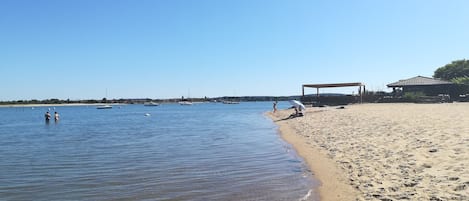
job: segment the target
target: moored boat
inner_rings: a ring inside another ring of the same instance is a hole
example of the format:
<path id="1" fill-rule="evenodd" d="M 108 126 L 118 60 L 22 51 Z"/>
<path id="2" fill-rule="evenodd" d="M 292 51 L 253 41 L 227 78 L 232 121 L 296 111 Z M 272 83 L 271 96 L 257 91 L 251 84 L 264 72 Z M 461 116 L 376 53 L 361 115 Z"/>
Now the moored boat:
<path id="1" fill-rule="evenodd" d="M 182 105 L 192 105 L 193 103 L 189 101 L 180 101 L 179 104 Z"/>
<path id="2" fill-rule="evenodd" d="M 223 101 L 223 104 L 238 104 L 241 102 L 237 101 Z"/>
<path id="3" fill-rule="evenodd" d="M 146 102 L 145 101 L 144 106 L 159 106 L 159 103 L 153 102 Z"/>
<path id="4" fill-rule="evenodd" d="M 102 106 L 98 106 L 97 109 L 112 109 L 112 106 L 110 105 L 100 105 Z"/>

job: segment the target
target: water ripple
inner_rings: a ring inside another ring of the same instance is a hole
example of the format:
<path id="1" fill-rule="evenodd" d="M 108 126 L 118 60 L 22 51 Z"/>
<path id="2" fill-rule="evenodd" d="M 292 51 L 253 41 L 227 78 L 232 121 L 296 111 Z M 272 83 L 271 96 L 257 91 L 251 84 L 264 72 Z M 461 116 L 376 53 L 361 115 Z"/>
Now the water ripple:
<path id="1" fill-rule="evenodd" d="M 271 103 L 245 103 L 233 106 L 217 104 L 198 104 L 191 107 L 181 107 L 177 105 L 162 105 L 156 108 L 144 107 L 140 105 L 127 106 L 106 111 L 97 110 L 91 107 L 58 107 L 62 120 L 57 123 L 44 124 L 41 117 L 46 108 L 37 108 L 33 110 L 17 110 L 10 108 L 0 108 L 0 120 L 2 128 L 0 132 L 0 197 L 7 200 L 317 200 L 317 196 L 311 191 L 317 184 L 310 178 L 311 174 L 300 158 L 280 139 L 272 122 L 262 116 L 262 112 L 270 109 Z M 145 118 L 145 113 L 152 113 L 151 117 Z M 14 116 L 14 120 L 6 118 Z"/>

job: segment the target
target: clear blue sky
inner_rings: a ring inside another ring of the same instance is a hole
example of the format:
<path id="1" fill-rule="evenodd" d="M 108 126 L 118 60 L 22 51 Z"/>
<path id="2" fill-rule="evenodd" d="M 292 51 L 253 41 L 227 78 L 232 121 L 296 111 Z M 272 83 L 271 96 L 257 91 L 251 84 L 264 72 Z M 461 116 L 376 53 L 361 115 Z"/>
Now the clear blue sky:
<path id="1" fill-rule="evenodd" d="M 386 90 L 385 84 L 419 75 L 432 76 L 435 69 L 455 60 L 468 58 L 469 50 L 469 0 L 358 0 L 354 1 L 330 0 L 319 1 L 311 0 L 145 0 L 0 0 L 0 100 L 67 98 L 74 99 L 103 98 L 108 90 L 108 98 L 168 98 L 184 96 L 201 97 L 259 95 L 296 95 L 301 93 L 301 84 L 308 83 L 363 82 L 372 90 Z M 339 90 L 347 92 L 357 89 L 343 88 Z M 324 90 L 324 92 L 336 92 L 336 90 Z"/>

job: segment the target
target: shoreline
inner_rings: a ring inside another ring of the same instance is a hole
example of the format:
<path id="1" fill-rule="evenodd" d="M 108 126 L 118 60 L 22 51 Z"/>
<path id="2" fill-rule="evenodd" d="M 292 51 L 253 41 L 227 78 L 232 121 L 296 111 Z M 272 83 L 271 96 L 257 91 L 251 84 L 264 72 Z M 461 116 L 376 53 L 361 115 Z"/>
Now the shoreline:
<path id="1" fill-rule="evenodd" d="M 288 109 L 280 110 L 275 113 L 268 112 L 268 116 L 279 126 L 279 131 L 282 138 L 294 147 L 297 152 L 306 162 L 313 172 L 313 176 L 321 182 L 318 189 L 321 200 L 456 200 L 469 200 L 469 155 L 469 103 L 419 104 L 405 103 L 379 104 L 367 104 L 347 105 L 343 110 L 336 107 L 314 108 L 307 108 L 305 117 L 287 118 L 293 111 Z"/>
<path id="2" fill-rule="evenodd" d="M 333 160 L 331 160 L 324 154 L 320 152 L 317 148 L 311 146 L 302 137 L 297 135 L 295 131 L 288 122 L 279 118 L 279 112 L 284 115 L 286 110 L 278 110 L 277 113 L 268 112 L 267 116 L 273 120 L 276 125 L 278 125 L 278 130 L 282 139 L 293 146 L 296 152 L 306 163 L 311 171 L 314 178 L 320 182 L 320 185 L 314 191 L 318 193 L 321 201 L 349 201 L 352 197 L 356 198 L 358 192 L 353 189 L 352 186 L 348 185 L 346 181 L 346 177 L 336 165 Z"/>

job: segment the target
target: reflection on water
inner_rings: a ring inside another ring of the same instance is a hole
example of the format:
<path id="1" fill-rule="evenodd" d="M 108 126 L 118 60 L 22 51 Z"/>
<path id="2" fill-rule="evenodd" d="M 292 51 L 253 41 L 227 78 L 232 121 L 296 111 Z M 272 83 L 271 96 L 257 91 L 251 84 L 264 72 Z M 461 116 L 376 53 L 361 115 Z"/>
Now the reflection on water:
<path id="1" fill-rule="evenodd" d="M 61 116 L 60 122 L 45 123 L 42 114 L 48 109 L 38 107 L 34 109 L 16 108 L 0 108 L 0 198 L 8 200 L 257 200 L 301 200 L 316 186 L 302 160 L 295 155 L 294 151 L 278 137 L 275 125 L 268 119 L 264 117 L 262 113 L 271 109 L 271 103 L 244 103 L 237 105 L 207 104 L 195 104 L 189 107 L 174 105 L 162 105 L 158 107 L 145 107 L 141 105 L 129 105 L 108 110 L 97 110 L 93 107 L 56 107 Z M 316 200 L 317 195 L 311 195 L 304 200 Z"/>

